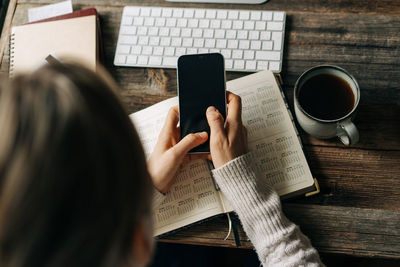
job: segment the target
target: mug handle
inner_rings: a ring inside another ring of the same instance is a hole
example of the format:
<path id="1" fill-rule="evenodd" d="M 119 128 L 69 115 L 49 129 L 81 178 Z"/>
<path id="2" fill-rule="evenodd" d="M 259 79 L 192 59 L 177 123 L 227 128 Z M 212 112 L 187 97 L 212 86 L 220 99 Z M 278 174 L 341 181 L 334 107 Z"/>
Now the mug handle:
<path id="1" fill-rule="evenodd" d="M 359 141 L 359 132 L 354 123 L 349 119 L 338 123 L 337 130 L 337 135 L 338 137 L 344 145 L 349 146 L 349 145 L 353 145 Z"/>

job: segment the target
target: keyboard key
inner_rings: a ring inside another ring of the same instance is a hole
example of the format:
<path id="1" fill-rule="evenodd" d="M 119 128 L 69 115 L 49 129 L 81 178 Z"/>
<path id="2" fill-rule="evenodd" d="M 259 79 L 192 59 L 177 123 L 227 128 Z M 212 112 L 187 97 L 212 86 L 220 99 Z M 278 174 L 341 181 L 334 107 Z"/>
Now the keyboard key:
<path id="1" fill-rule="evenodd" d="M 142 54 L 145 55 L 151 55 L 152 53 L 153 48 L 150 46 L 144 46 L 142 49 Z"/>
<path id="2" fill-rule="evenodd" d="M 267 31 L 263 32 L 261 32 L 260 36 L 260 40 L 271 40 L 271 32 Z"/>
<path id="3" fill-rule="evenodd" d="M 122 25 L 132 25 L 133 19 L 133 17 L 124 17 L 122 20 Z"/>
<path id="4" fill-rule="evenodd" d="M 199 20 L 197 19 L 189 19 L 188 22 L 188 27 L 193 28 L 197 28 L 199 23 Z"/>
<path id="5" fill-rule="evenodd" d="M 186 52 L 188 53 L 186 54 L 197 54 L 198 53 L 196 48 L 187 48 Z"/>
<path id="6" fill-rule="evenodd" d="M 172 38 L 171 41 L 171 46 L 177 47 L 181 46 L 182 42 L 182 38 Z"/>
<path id="7" fill-rule="evenodd" d="M 170 29 L 168 28 L 160 28 L 159 31 L 159 35 L 162 36 L 169 36 L 169 33 Z"/>
<path id="8" fill-rule="evenodd" d="M 158 34 L 158 28 L 156 27 L 150 27 L 148 30 L 148 35 L 151 36 L 157 36 Z"/>
<path id="9" fill-rule="evenodd" d="M 138 56 L 138 61 L 137 61 L 139 65 L 147 65 L 148 61 L 148 57 L 146 56 Z"/>
<path id="10" fill-rule="evenodd" d="M 249 20 L 250 18 L 250 12 L 248 11 L 240 11 L 239 14 L 239 19 L 244 20 Z"/>
<path id="11" fill-rule="evenodd" d="M 172 17 L 172 9 L 170 8 L 166 8 L 162 10 L 162 17 Z"/>
<path id="12" fill-rule="evenodd" d="M 228 69 L 232 69 L 233 67 L 233 60 L 229 59 L 227 60 L 225 60 L 225 67 Z"/>
<path id="13" fill-rule="evenodd" d="M 217 13 L 217 19 L 226 19 L 228 16 L 228 12 L 225 10 L 218 10 Z"/>
<path id="14" fill-rule="evenodd" d="M 165 55 L 168 56 L 173 56 L 175 53 L 175 48 L 173 47 L 166 47 L 165 50 Z"/>
<path id="15" fill-rule="evenodd" d="M 160 41 L 160 45 L 163 46 L 170 46 L 171 44 L 171 38 L 169 37 L 162 37 Z"/>
<path id="16" fill-rule="evenodd" d="M 236 40 L 228 40 L 228 45 L 227 47 L 231 49 L 236 49 L 238 46 L 238 41 Z"/>
<path id="17" fill-rule="evenodd" d="M 265 51 L 257 51 L 256 54 L 256 59 L 261 60 L 279 60 L 280 58 L 280 54 L 279 52 Z"/>
<path id="18" fill-rule="evenodd" d="M 221 40 L 217 40 L 216 45 L 217 48 L 225 48 L 227 45 L 227 40 L 223 39 L 219 39 Z"/>
<path id="19" fill-rule="evenodd" d="M 226 38 L 229 39 L 236 39 L 237 32 L 234 30 L 228 30 L 226 33 Z"/>
<path id="20" fill-rule="evenodd" d="M 273 42 L 271 41 L 265 41 L 263 42 L 262 43 L 262 49 L 265 50 L 272 50 Z"/>
<path id="21" fill-rule="evenodd" d="M 187 29 L 182 29 L 181 36 L 184 37 L 191 37 L 192 31 L 191 29 L 185 28 Z"/>
<path id="22" fill-rule="evenodd" d="M 142 17 L 135 17 L 133 21 L 133 25 L 138 26 L 142 26 L 144 22 L 144 18 Z"/>
<path id="23" fill-rule="evenodd" d="M 209 28 L 209 25 L 210 21 L 208 20 L 203 19 L 199 20 L 199 27 L 202 28 Z"/>
<path id="24" fill-rule="evenodd" d="M 115 63 L 118 64 L 125 64 L 126 60 L 126 56 L 124 55 L 117 55 L 115 58 Z"/>
<path id="25" fill-rule="evenodd" d="M 205 47 L 207 48 L 211 48 L 215 47 L 215 39 L 205 39 Z"/>
<path id="26" fill-rule="evenodd" d="M 238 20 L 240 21 L 235 21 L 233 22 L 233 26 L 232 28 L 237 30 L 238 29 L 242 29 L 243 27 L 243 21 Z"/>
<path id="27" fill-rule="evenodd" d="M 162 17 L 158 17 L 160 18 L 156 18 L 155 22 L 155 26 L 160 27 L 162 27 L 166 25 L 166 18 Z"/>
<path id="28" fill-rule="evenodd" d="M 175 27 L 177 22 L 176 18 L 168 18 L 166 21 L 165 26 L 170 27 Z"/>
<path id="29" fill-rule="evenodd" d="M 244 29 L 247 30 L 253 30 L 255 26 L 255 22 L 253 21 L 245 21 L 244 24 Z"/>
<path id="30" fill-rule="evenodd" d="M 174 8 L 173 11 L 172 17 L 179 18 L 183 17 L 183 11 L 182 9 Z"/>
<path id="31" fill-rule="evenodd" d="M 223 55 L 225 59 L 230 59 L 231 57 L 231 51 L 233 50 L 224 49 L 222 51 L 221 49 L 221 54 Z"/>
<path id="32" fill-rule="evenodd" d="M 141 54 L 142 46 L 132 46 L 131 53 L 131 54 L 135 54 L 137 55 Z"/>
<path id="33" fill-rule="evenodd" d="M 129 45 L 119 45 L 117 48 L 117 52 L 120 54 L 129 54 L 130 52 L 130 50 L 131 46 Z"/>
<path id="34" fill-rule="evenodd" d="M 194 47 L 200 48 L 204 47 L 204 39 L 194 39 Z"/>
<path id="35" fill-rule="evenodd" d="M 241 30 L 237 32 L 237 39 L 248 39 L 248 31 Z"/>
<path id="36" fill-rule="evenodd" d="M 177 65 L 177 61 L 178 57 L 164 57 L 163 60 L 163 65 L 170 66 L 175 66 Z"/>
<path id="37" fill-rule="evenodd" d="M 257 65 L 257 69 L 262 70 L 268 69 L 268 61 L 258 61 Z"/>
<path id="38" fill-rule="evenodd" d="M 153 26 L 155 22 L 155 18 L 151 17 L 147 17 L 146 19 L 145 17 L 144 25 L 147 26 Z"/>
<path id="39" fill-rule="evenodd" d="M 265 30 L 266 28 L 266 22 L 264 21 L 257 21 L 255 24 L 255 29 L 258 30 Z"/>
<path id="40" fill-rule="evenodd" d="M 252 40 L 258 40 L 259 38 L 259 32 L 257 31 L 250 31 L 249 34 L 249 39 Z"/>
<path id="41" fill-rule="evenodd" d="M 161 13 L 162 9 L 160 8 L 152 8 L 151 11 L 151 16 L 154 17 L 160 17 L 161 15 Z"/>
<path id="42" fill-rule="evenodd" d="M 136 64 L 137 60 L 137 56 L 133 55 L 129 55 L 127 58 L 127 64 Z"/>
<path id="43" fill-rule="evenodd" d="M 252 50 L 260 50 L 261 48 L 261 41 L 251 41 L 251 42 L 250 46 Z"/>
<path id="44" fill-rule="evenodd" d="M 221 23 L 221 28 L 224 29 L 231 29 L 232 25 L 232 21 L 230 20 L 223 20 Z"/>
<path id="45" fill-rule="evenodd" d="M 203 35 L 203 30 L 201 29 L 194 29 L 192 35 L 192 37 L 202 37 Z"/>
<path id="46" fill-rule="evenodd" d="M 214 34 L 214 30 L 210 29 L 206 29 L 205 31 L 204 29 L 203 36 L 205 38 L 213 38 Z"/>
<path id="47" fill-rule="evenodd" d="M 267 28 L 268 30 L 272 30 L 281 31 L 283 28 L 283 23 L 281 22 L 268 22 L 267 24 Z"/>
<path id="48" fill-rule="evenodd" d="M 212 19 L 216 18 L 216 10 L 209 9 L 207 10 L 206 11 L 206 18 L 208 19 Z"/>
<path id="49" fill-rule="evenodd" d="M 192 9 L 185 9 L 184 12 L 184 18 L 193 18 L 194 14 L 194 10 Z"/>
<path id="50" fill-rule="evenodd" d="M 158 66 L 156 65 L 161 65 L 162 59 L 162 57 L 158 57 L 152 56 L 149 58 L 149 63 L 150 65 L 154 65 Z"/>
<path id="51" fill-rule="evenodd" d="M 173 37 L 177 37 L 181 36 L 181 29 L 177 28 L 171 28 L 170 31 L 170 36 Z"/>
<path id="52" fill-rule="evenodd" d="M 135 26 L 122 26 L 120 30 L 120 34 L 133 35 L 135 35 L 137 30 L 137 27 Z"/>
<path id="53" fill-rule="evenodd" d="M 183 18 L 181 18 L 177 20 L 177 27 L 183 28 L 187 26 L 187 19 Z"/>
<path id="54" fill-rule="evenodd" d="M 212 29 L 216 29 L 220 28 L 221 22 L 220 20 L 211 20 L 210 26 Z"/>
<path id="55" fill-rule="evenodd" d="M 149 41 L 149 37 L 147 36 L 140 36 L 138 42 L 138 44 L 143 45 L 147 45 Z"/>
<path id="56" fill-rule="evenodd" d="M 246 66 L 244 67 L 248 70 L 256 70 L 257 66 L 257 62 L 253 60 L 251 61 L 246 61 Z"/>
<path id="57" fill-rule="evenodd" d="M 193 39 L 191 38 L 183 38 L 182 45 L 182 46 L 187 47 L 192 47 L 193 45 Z"/>
<path id="58" fill-rule="evenodd" d="M 158 46 L 160 43 L 160 37 L 156 36 L 152 37 L 150 37 L 149 42 L 150 45 L 153 46 Z"/>
<path id="59" fill-rule="evenodd" d="M 233 50 L 232 54 L 232 58 L 235 59 L 239 59 L 243 58 L 243 51 L 241 50 Z"/>
<path id="60" fill-rule="evenodd" d="M 232 20 L 235 20 L 239 18 L 239 12 L 235 10 L 232 10 L 228 12 L 228 18 Z"/>
<path id="61" fill-rule="evenodd" d="M 239 49 L 241 49 L 246 50 L 250 48 L 250 41 L 246 40 L 240 40 L 239 43 Z"/>
<path id="62" fill-rule="evenodd" d="M 272 34 L 272 38 L 271 38 L 274 42 L 274 50 L 281 50 L 282 48 L 282 32 L 273 32 Z"/>
<path id="63" fill-rule="evenodd" d="M 251 14 L 251 20 L 261 20 L 261 12 L 257 11 L 253 11 Z"/>
<path id="64" fill-rule="evenodd" d="M 200 54 L 207 53 L 209 53 L 209 49 L 203 48 L 201 48 L 198 50 Z"/>
<path id="65" fill-rule="evenodd" d="M 147 31 L 148 31 L 147 27 L 139 27 L 137 31 L 137 34 L 140 35 L 147 35 Z"/>
<path id="66" fill-rule="evenodd" d="M 182 55 L 186 54 L 186 48 L 178 47 L 180 48 L 176 48 L 175 51 L 175 55 L 178 57 Z"/>
<path id="67" fill-rule="evenodd" d="M 151 10 L 148 8 L 141 8 L 140 13 L 141 16 L 146 17 L 150 16 L 150 14 Z"/>
<path id="68" fill-rule="evenodd" d="M 255 52 L 251 50 L 248 50 L 244 51 L 244 59 L 251 60 L 249 59 L 254 59 Z"/>
<path id="69" fill-rule="evenodd" d="M 284 19 L 284 12 L 274 12 L 274 16 L 273 20 L 276 21 L 283 21 Z"/>
<path id="70" fill-rule="evenodd" d="M 279 71 L 280 67 L 280 62 L 272 61 L 271 63 L 270 61 L 269 68 L 272 72 L 273 71 Z"/>
<path id="71" fill-rule="evenodd" d="M 201 18 L 201 19 L 205 18 L 205 10 L 203 9 L 196 9 L 195 12 L 195 18 Z"/>
<path id="72" fill-rule="evenodd" d="M 220 39 L 221 39 L 225 37 L 225 31 L 223 30 L 215 30 L 215 38 Z"/>
<path id="73" fill-rule="evenodd" d="M 140 12 L 140 8 L 138 7 L 126 7 L 126 10 L 125 8 L 126 15 L 133 16 L 131 17 L 139 16 Z"/>
<path id="74" fill-rule="evenodd" d="M 234 68 L 239 69 L 244 69 L 245 60 L 244 62 L 244 60 L 235 60 L 234 63 Z"/>
<path id="75" fill-rule="evenodd" d="M 164 51 L 164 48 L 162 47 L 154 47 L 153 54 L 157 56 L 162 56 Z"/>
<path id="76" fill-rule="evenodd" d="M 136 37 L 138 36 L 126 35 L 121 35 L 119 41 L 119 43 L 124 44 L 136 44 L 138 38 Z"/>
<path id="77" fill-rule="evenodd" d="M 272 12 L 268 11 L 263 11 L 262 14 L 262 20 L 265 21 L 271 21 L 272 19 Z"/>

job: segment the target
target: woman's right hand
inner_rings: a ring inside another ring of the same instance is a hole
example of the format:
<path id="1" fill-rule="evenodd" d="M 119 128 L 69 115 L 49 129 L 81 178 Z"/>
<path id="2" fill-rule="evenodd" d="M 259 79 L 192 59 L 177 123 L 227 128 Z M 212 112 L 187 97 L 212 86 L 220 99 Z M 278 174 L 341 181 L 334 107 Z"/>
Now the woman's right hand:
<path id="1" fill-rule="evenodd" d="M 225 123 L 222 115 L 216 108 L 212 106 L 207 109 L 206 114 L 209 126 L 210 126 L 210 152 L 215 169 L 244 154 L 248 152 L 247 143 L 247 129 L 243 126 L 241 116 L 242 106 L 240 97 L 227 91 L 227 97 L 228 109 Z"/>

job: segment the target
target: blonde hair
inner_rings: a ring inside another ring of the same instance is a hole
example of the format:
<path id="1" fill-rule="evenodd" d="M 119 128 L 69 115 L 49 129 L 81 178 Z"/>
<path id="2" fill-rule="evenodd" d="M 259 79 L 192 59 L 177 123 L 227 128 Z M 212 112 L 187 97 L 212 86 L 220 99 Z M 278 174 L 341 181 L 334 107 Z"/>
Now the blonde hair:
<path id="1" fill-rule="evenodd" d="M 43 67 L 30 75 L 20 75 L 0 87 L 0 266 L 117 266 L 123 264 L 131 256 L 133 235 L 135 225 L 150 208 L 150 182 L 143 151 L 137 134 L 126 112 L 112 89 L 113 85 L 107 73 L 100 71 L 102 78 L 85 68 L 74 64 L 56 64 Z"/>

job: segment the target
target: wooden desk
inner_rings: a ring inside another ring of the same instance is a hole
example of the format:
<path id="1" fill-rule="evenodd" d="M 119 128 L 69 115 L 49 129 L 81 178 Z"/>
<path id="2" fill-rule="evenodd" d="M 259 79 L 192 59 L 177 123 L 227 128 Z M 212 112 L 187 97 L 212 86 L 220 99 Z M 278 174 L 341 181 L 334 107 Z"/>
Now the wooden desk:
<path id="1" fill-rule="evenodd" d="M 361 86 L 361 102 L 356 121 L 360 131 L 360 143 L 347 149 L 336 140 L 321 141 L 302 133 L 302 137 L 313 174 L 317 177 L 321 187 L 321 194 L 311 197 L 284 202 L 284 209 L 288 217 L 300 226 L 303 232 L 311 239 L 313 244 L 320 252 L 339 253 L 361 256 L 400 258 L 400 2 L 395 0 L 379 1 L 369 1 L 333 0 L 329 1 L 287 0 L 273 0 L 263 5 L 174 4 L 159 0 L 140 1 L 136 0 L 79 0 L 74 2 L 74 9 L 96 7 L 101 16 L 106 65 L 120 85 L 122 97 L 130 113 L 176 95 L 176 70 L 133 68 L 119 68 L 112 65 L 121 17 L 124 5 L 137 5 L 217 8 L 283 10 L 287 12 L 286 32 L 284 50 L 283 75 L 287 97 L 292 100 L 294 82 L 302 72 L 311 66 L 327 63 L 342 66 L 355 76 Z M 232 236 L 224 242 L 227 231 L 226 219 L 216 219 L 172 235 L 163 241 L 217 246 L 236 247 Z M 27 8 L 59 1 L 55 0 L 19 0 L 10 0 L 10 7 L 1 39 L 5 52 L 1 64 L 1 73 L 7 73 L 9 64 L 8 45 L 6 31 L 11 24 L 18 25 L 27 21 Z M 243 248 L 250 248 L 251 244 L 240 227 L 239 232 Z M 227 73 L 228 80 L 245 75 L 244 73 Z"/>

